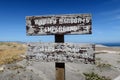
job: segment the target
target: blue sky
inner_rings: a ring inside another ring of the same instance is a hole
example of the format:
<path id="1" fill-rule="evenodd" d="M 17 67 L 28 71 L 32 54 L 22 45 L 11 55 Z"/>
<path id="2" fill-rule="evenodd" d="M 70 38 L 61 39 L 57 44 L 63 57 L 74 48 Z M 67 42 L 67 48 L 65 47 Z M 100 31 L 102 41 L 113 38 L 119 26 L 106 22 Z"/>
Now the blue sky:
<path id="1" fill-rule="evenodd" d="M 35 41 L 50 42 L 54 42 L 54 36 L 51 35 L 47 36 L 26 36 L 26 25 L 25 18 L 26 16 L 41 15 L 66 14 L 73 14 L 88 13 L 92 14 L 92 35 L 65 35 L 65 41 L 68 42 L 88 42 L 92 43 L 111 42 L 120 42 L 120 0 L 0 0 L 0 41 Z"/>

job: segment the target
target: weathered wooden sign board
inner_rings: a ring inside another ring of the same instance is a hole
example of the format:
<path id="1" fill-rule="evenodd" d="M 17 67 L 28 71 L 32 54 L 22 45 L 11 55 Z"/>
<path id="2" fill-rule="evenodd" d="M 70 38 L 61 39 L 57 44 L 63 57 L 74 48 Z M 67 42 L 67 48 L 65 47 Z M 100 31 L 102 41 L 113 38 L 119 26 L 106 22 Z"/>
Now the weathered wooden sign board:
<path id="1" fill-rule="evenodd" d="M 45 43 L 35 42 L 33 43 L 28 43 L 28 45 L 27 56 L 29 60 L 41 61 L 42 63 L 42 61 L 45 62 L 80 62 L 86 60 L 84 61 L 94 60 L 94 44 L 82 44 L 78 43 L 80 44 L 76 43 Z"/>
<path id="2" fill-rule="evenodd" d="M 91 27 L 92 23 L 91 16 L 90 14 L 67 14 L 65 15 L 60 15 L 42 16 L 27 16 L 26 19 L 26 32 L 28 36 L 46 35 L 55 35 L 55 42 L 57 43 L 30 43 L 28 44 L 27 57 L 28 60 L 33 60 L 49 62 L 52 61 L 57 63 L 55 63 L 56 71 L 56 80 L 65 80 L 65 63 L 63 62 L 81 62 L 81 59 L 85 61 L 94 62 L 95 60 L 94 49 L 95 51 L 95 45 L 91 44 L 82 44 L 64 43 L 64 35 L 67 34 L 92 34 Z"/>
<path id="3" fill-rule="evenodd" d="M 89 14 L 70 14 L 66 15 L 60 15 L 44 16 L 27 16 L 26 19 L 26 27 L 27 35 L 31 35 L 29 36 L 34 35 L 34 36 L 38 35 L 48 35 L 61 34 L 59 35 L 68 34 L 89 34 L 93 33 L 91 31 L 91 26 L 92 22 L 91 19 L 91 15 Z"/>

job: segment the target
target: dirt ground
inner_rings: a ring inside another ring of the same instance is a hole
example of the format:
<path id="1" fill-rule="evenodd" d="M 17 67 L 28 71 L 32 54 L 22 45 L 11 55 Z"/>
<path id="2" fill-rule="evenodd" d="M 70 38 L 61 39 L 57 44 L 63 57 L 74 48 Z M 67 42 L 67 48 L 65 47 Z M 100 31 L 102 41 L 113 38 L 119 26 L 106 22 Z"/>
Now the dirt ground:
<path id="1" fill-rule="evenodd" d="M 113 47 L 97 46 L 96 49 L 95 54 L 96 52 L 96 62 L 95 66 L 94 64 L 75 63 L 65 63 L 65 80 L 85 80 L 85 75 L 84 77 L 83 73 L 94 72 L 101 76 L 103 76 L 111 78 L 111 80 L 113 80 L 120 75 L 120 48 L 118 47 Z M 32 61 L 28 61 L 25 59 L 21 60 L 23 61 L 14 62 L 9 64 L 1 65 L 0 68 L 0 80 L 55 80 L 55 63 L 53 62 L 42 62 Z"/>

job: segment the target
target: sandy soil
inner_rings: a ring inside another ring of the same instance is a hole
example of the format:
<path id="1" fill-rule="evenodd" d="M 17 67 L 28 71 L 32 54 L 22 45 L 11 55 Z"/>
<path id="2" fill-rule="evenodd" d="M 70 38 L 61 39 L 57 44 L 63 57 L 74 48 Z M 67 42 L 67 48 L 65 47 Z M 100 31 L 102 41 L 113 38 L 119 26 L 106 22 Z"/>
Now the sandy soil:
<path id="1" fill-rule="evenodd" d="M 101 46 L 97 46 L 96 49 L 95 54 L 96 52 L 96 62 L 95 66 L 94 64 L 75 63 L 65 63 L 65 80 L 85 80 L 85 75 L 84 77 L 83 73 L 90 72 L 94 72 L 102 76 L 105 76 L 111 78 L 113 80 L 120 75 L 120 48 L 118 47 L 111 47 Z M 39 62 L 31 61 L 29 62 L 24 59 L 24 60 L 10 64 L 5 65 L 1 65 L 0 67 L 4 67 L 4 70 L 1 70 L 0 73 L 0 80 L 55 80 L 55 63 L 53 62 L 46 63 L 44 62 Z M 104 67 L 103 65 L 104 63 Z"/>

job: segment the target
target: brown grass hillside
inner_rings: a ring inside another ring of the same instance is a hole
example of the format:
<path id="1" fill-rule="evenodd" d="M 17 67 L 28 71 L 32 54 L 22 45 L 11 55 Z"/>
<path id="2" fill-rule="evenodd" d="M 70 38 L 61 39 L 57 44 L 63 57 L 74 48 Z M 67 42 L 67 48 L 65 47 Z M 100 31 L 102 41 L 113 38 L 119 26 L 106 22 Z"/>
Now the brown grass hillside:
<path id="1" fill-rule="evenodd" d="M 25 54 L 26 50 L 26 46 L 23 44 L 16 43 L 12 42 L 0 42 L 0 66 L 2 64 L 6 64 L 11 63 L 15 61 L 18 61 L 24 59 L 19 55 L 21 55 Z"/>

